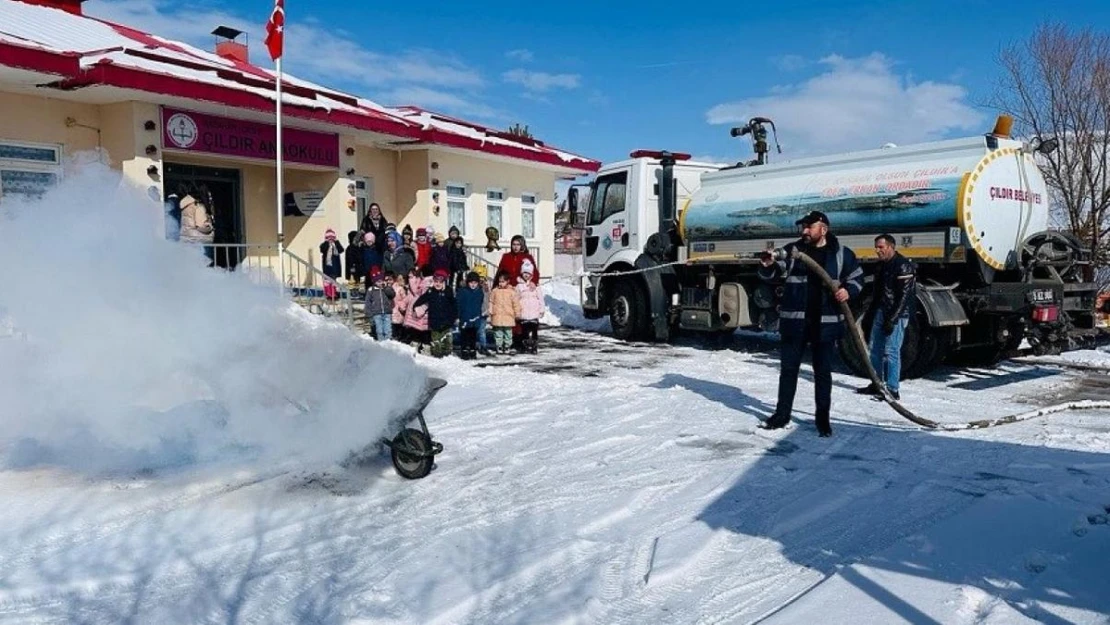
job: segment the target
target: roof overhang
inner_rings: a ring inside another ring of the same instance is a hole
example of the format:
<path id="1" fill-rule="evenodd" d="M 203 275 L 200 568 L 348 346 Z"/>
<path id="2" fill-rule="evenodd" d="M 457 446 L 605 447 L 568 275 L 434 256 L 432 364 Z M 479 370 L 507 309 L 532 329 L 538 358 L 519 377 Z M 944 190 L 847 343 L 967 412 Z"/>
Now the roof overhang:
<path id="1" fill-rule="evenodd" d="M 0 34 L 0 81 L 9 92 L 43 94 L 65 100 L 102 104 L 133 100 L 199 110 L 222 107 L 236 110 L 216 110 L 216 114 L 244 116 L 273 115 L 276 97 L 272 73 L 250 64 L 220 58 L 182 43 L 167 40 L 117 24 L 78 15 L 68 15 L 44 8 L 8 7 L 23 28 Z M 504 132 L 410 107 L 391 109 L 287 75 L 283 109 L 285 119 L 299 126 L 335 133 L 338 128 L 350 129 L 360 143 L 387 144 L 390 149 L 431 148 L 449 149 L 492 160 L 549 169 L 564 175 L 596 172 L 602 163 L 523 138 L 510 137 Z M 29 28 L 32 19 L 54 21 L 46 32 Z M 86 36 L 74 44 L 67 43 L 64 36 L 71 29 Z M 432 123 L 417 118 L 426 113 Z M 37 32 L 50 33 L 40 38 Z"/>
<path id="2" fill-rule="evenodd" d="M 524 163 L 521 158 L 499 154 L 488 151 L 489 147 L 501 147 L 499 146 L 489 146 L 481 151 L 469 148 L 424 142 L 389 142 L 378 145 L 384 148 L 400 151 L 428 151 L 432 150 L 486 160 L 492 162 L 544 170 L 552 173 L 559 177 L 575 177 L 592 173 L 597 170 L 578 167 L 571 163 L 552 163 L 547 160 L 539 161 L 534 158 L 530 158 Z"/>

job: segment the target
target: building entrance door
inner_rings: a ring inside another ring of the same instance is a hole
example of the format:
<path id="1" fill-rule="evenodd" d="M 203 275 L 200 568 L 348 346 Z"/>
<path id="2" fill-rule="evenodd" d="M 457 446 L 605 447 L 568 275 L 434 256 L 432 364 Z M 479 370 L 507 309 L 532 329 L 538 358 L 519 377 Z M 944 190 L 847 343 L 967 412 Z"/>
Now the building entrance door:
<path id="1" fill-rule="evenodd" d="M 166 163 L 164 191 L 168 199 L 174 193 L 179 198 L 189 194 L 199 198 L 210 208 L 214 222 L 214 251 L 213 258 L 215 265 L 228 269 L 234 269 L 243 259 L 245 252 L 233 245 L 243 244 L 241 172 L 237 169 L 230 169 Z"/>

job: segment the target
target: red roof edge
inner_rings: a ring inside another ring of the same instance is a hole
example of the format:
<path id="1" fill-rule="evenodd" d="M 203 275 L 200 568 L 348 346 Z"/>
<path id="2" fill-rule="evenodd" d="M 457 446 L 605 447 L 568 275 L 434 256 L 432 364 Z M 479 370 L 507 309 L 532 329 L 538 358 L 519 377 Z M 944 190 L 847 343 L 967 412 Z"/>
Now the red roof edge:
<path id="1" fill-rule="evenodd" d="M 487 142 L 434 128 L 429 128 L 424 131 L 426 141 L 432 143 L 526 160 L 539 162 L 597 173 L 601 166 L 601 162 L 576 155 L 545 145 L 542 141 L 520 137 L 507 132 L 500 131 L 475 123 L 424 109 L 414 105 L 390 107 L 390 109 L 415 114 L 426 114 L 435 119 L 461 125 L 496 138 L 512 141 L 521 144 L 520 148 L 491 142 Z M 567 160 L 554 153 L 556 149 L 574 158 Z M 532 147 L 538 149 L 526 149 Z"/>
<path id="2" fill-rule="evenodd" d="M 478 139 L 463 136 L 433 128 L 424 129 L 424 138 L 426 142 L 445 146 L 454 147 L 503 156 L 524 160 L 544 163 L 565 168 L 591 172 L 597 172 L 601 166 L 601 162 L 581 157 L 575 156 L 569 160 L 564 159 L 554 152 L 530 150 L 524 147 L 518 147 L 489 142 L 484 142 Z"/>
<path id="3" fill-rule="evenodd" d="M 254 93 L 130 68 L 101 61 L 76 77 L 60 82 L 55 86 L 64 90 L 96 85 L 104 85 L 158 94 L 211 102 L 238 108 L 267 112 L 274 111 L 274 101 L 270 98 Z M 340 110 L 329 111 L 290 104 L 286 104 L 283 110 L 292 117 L 351 127 L 362 130 L 402 137 L 421 138 L 421 130 L 419 126 L 397 118 L 374 117 Z"/>
<path id="4" fill-rule="evenodd" d="M 113 64 L 109 61 L 101 61 L 82 71 L 78 54 L 57 52 L 0 42 L 0 56 L 3 65 L 63 77 L 49 86 L 60 89 L 72 89 L 100 85 L 216 103 L 236 108 L 266 112 L 274 110 L 273 99 L 251 92 Z M 538 141 L 531 150 L 524 141 L 519 147 L 475 139 L 431 127 L 426 129 L 419 124 L 401 117 L 361 107 L 362 114 L 339 110 L 330 111 L 286 103 L 285 110 L 290 117 L 349 127 L 427 143 L 458 148 L 582 171 L 595 172 L 601 168 L 601 162 L 574 155 L 568 161 Z M 442 120 L 460 124 L 497 137 L 506 135 L 474 123 L 456 119 L 411 106 L 393 107 L 398 110 L 426 113 Z M 153 54 L 139 52 L 136 56 L 158 57 Z M 177 65 L 187 65 L 175 59 Z"/>
<path id="5" fill-rule="evenodd" d="M 80 65 L 79 56 L 74 54 L 54 52 L 32 47 L 21 46 L 0 41 L 0 58 L 5 59 L 2 64 L 31 71 L 62 76 L 74 76 L 80 72 Z"/>

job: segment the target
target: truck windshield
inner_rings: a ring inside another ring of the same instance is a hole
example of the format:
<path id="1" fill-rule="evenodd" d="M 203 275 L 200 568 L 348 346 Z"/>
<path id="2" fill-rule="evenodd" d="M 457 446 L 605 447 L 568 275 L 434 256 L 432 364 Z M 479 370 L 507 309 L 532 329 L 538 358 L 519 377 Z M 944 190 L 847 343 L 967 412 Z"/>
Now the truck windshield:
<path id="1" fill-rule="evenodd" d="M 587 217 L 587 225 L 598 225 L 602 223 L 609 217 L 625 210 L 627 182 L 628 172 L 618 172 L 597 177 L 590 199 L 590 206 Z"/>

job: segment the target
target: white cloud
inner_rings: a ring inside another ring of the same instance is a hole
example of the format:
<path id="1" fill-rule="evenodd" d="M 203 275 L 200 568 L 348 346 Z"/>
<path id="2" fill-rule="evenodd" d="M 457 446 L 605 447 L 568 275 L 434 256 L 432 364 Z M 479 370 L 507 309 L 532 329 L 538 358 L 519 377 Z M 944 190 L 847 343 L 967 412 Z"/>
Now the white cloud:
<path id="1" fill-rule="evenodd" d="M 337 87 L 346 85 L 374 99 L 381 92 L 396 94 L 420 94 L 421 102 L 396 100 L 392 103 L 422 103 L 430 108 L 434 100 L 450 104 L 451 110 L 443 111 L 458 114 L 493 109 L 469 100 L 487 83 L 479 71 L 447 53 L 426 49 L 409 49 L 394 54 L 367 49 L 352 35 L 328 26 L 311 17 L 291 17 L 286 30 L 285 69 L 292 74 L 322 84 Z M 127 25 L 167 38 L 186 42 L 209 51 L 213 44 L 212 30 L 220 24 L 243 30 L 250 37 L 252 61 L 266 67 L 270 62 L 263 45 L 265 24 L 270 14 L 265 13 L 252 20 L 196 2 L 176 3 L 169 0 L 92 0 L 84 6 L 87 14 Z"/>
<path id="2" fill-rule="evenodd" d="M 784 152 L 796 156 L 876 148 L 887 142 L 902 144 L 941 139 L 955 132 L 987 131 L 986 117 L 968 103 L 966 89 L 957 84 L 931 81 L 915 82 L 907 75 L 896 73 L 891 59 L 876 53 L 865 57 L 850 59 L 835 55 L 819 60 L 824 72 L 800 83 L 773 87 L 767 95 L 719 104 L 706 111 L 706 121 L 711 124 L 740 124 L 755 116 L 768 116 L 776 122 Z"/>
<path id="3" fill-rule="evenodd" d="M 510 59 L 525 63 L 530 62 L 534 60 L 534 55 L 529 49 L 516 49 L 506 52 L 505 56 Z"/>
<path id="4" fill-rule="evenodd" d="M 797 71 L 806 67 L 810 62 L 800 55 L 792 54 L 788 54 L 775 57 L 771 59 L 775 66 L 780 70 L 790 72 Z"/>
<path id="5" fill-rule="evenodd" d="M 580 76 L 576 74 L 553 74 L 542 72 L 535 72 L 522 69 L 515 69 L 506 72 L 501 76 L 505 82 L 519 84 L 531 91 L 544 92 L 555 88 L 574 89 L 580 86 Z"/>

